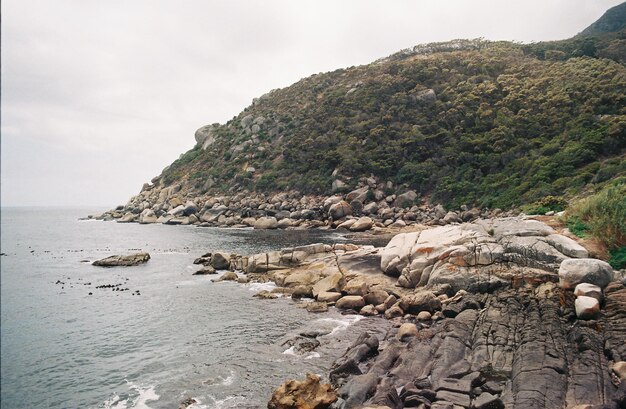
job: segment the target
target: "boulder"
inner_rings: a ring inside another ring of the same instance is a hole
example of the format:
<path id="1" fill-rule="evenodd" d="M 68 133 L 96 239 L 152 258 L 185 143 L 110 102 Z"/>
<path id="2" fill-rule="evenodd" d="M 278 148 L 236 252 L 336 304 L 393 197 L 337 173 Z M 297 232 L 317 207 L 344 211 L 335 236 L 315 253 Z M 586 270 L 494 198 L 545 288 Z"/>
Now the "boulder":
<path id="1" fill-rule="evenodd" d="M 365 296 L 369 290 L 367 283 L 361 279 L 356 278 L 352 280 L 345 285 L 342 290 L 345 293 L 349 295 Z"/>
<path id="2" fill-rule="evenodd" d="M 278 222 L 276 218 L 271 216 L 269 217 L 262 217 L 256 220 L 254 224 L 254 229 L 277 229 L 278 227 Z"/>
<path id="3" fill-rule="evenodd" d="M 291 218 L 284 218 L 280 220 L 279 220 L 277 224 L 277 228 L 281 229 L 285 229 L 290 227 L 293 226 L 294 222 Z"/>
<path id="4" fill-rule="evenodd" d="M 336 273 L 322 279 L 313 285 L 313 289 L 312 291 L 314 296 L 317 297 L 324 292 L 340 292 L 345 282 L 343 275 L 340 273 Z"/>
<path id="5" fill-rule="evenodd" d="M 326 409 L 338 399 L 330 384 L 321 384 L 319 376 L 308 373 L 304 381 L 300 381 L 290 380 L 285 382 L 274 391 L 268 404 L 268 409 L 292 409 L 297 408 Z"/>
<path id="6" fill-rule="evenodd" d="M 408 338 L 413 337 L 418 335 L 418 330 L 415 324 L 411 323 L 403 323 L 400 327 L 398 331 L 397 336 L 398 340 L 403 341 L 404 341 Z"/>
<path id="7" fill-rule="evenodd" d="M 206 266 L 192 274 L 195 275 L 209 275 L 216 274 L 216 269 L 211 266 Z"/>
<path id="8" fill-rule="evenodd" d="M 254 294 L 253 297 L 259 298 L 262 299 L 274 299 L 278 298 L 278 295 L 267 290 L 263 290 Z"/>
<path id="9" fill-rule="evenodd" d="M 366 205 L 365 205 L 362 211 L 363 214 L 368 215 L 375 215 L 378 211 L 378 205 L 376 202 L 372 202 Z"/>
<path id="10" fill-rule="evenodd" d="M 584 296 L 578 296 L 575 301 L 575 306 L 576 314 L 578 318 L 583 320 L 594 319 L 598 317 L 600 313 L 600 305 L 597 299 L 592 297 Z"/>
<path id="11" fill-rule="evenodd" d="M 234 272 L 231 271 L 224 273 L 222 276 L 217 279 L 218 282 L 225 281 L 238 281 L 238 275 Z"/>
<path id="12" fill-rule="evenodd" d="M 614 363 L 611 369 L 617 375 L 620 380 L 625 381 L 626 381 L 626 362 L 622 361 L 619 361 Z"/>
<path id="13" fill-rule="evenodd" d="M 371 229 L 374 223 L 372 219 L 370 217 L 364 216 L 355 221 L 349 228 L 351 231 L 358 232 L 365 231 Z"/>
<path id="14" fill-rule="evenodd" d="M 422 311 L 418 313 L 416 318 L 417 318 L 418 321 L 429 321 L 432 319 L 432 315 L 430 312 L 426 311 Z"/>
<path id="15" fill-rule="evenodd" d="M 404 312 L 399 306 L 395 305 L 386 310 L 384 314 L 385 318 L 390 319 L 401 317 L 404 315 Z"/>
<path id="16" fill-rule="evenodd" d="M 230 267 L 230 256 L 229 254 L 217 252 L 212 254 L 210 264 L 211 262 L 211 266 L 217 270 L 222 270 L 231 268 Z"/>
<path id="17" fill-rule="evenodd" d="M 386 291 L 382 290 L 375 290 L 366 294 L 364 297 L 366 304 L 370 304 L 375 305 L 383 304 L 385 301 L 389 296 L 389 295 Z"/>
<path id="18" fill-rule="evenodd" d="M 150 255 L 146 252 L 140 252 L 127 255 L 116 255 L 101 259 L 93 262 L 92 265 L 97 266 L 107 267 L 122 266 L 134 266 L 145 263 L 150 259 Z"/>
<path id="19" fill-rule="evenodd" d="M 443 221 L 448 224 L 453 223 L 461 223 L 462 221 L 458 214 L 457 213 L 453 211 L 450 211 L 444 216 Z"/>
<path id="20" fill-rule="evenodd" d="M 406 313 L 417 314 L 422 311 L 427 311 L 433 313 L 441 308 L 441 303 L 440 299 L 436 297 L 434 293 L 430 291 L 421 291 L 408 296 L 402 297 L 400 301 L 400 306 Z"/>
<path id="21" fill-rule="evenodd" d="M 338 220 L 348 216 L 352 215 L 352 208 L 348 202 L 342 200 L 341 201 L 330 206 L 328 213 L 328 216 L 333 220 Z"/>
<path id="22" fill-rule="evenodd" d="M 365 306 L 358 312 L 362 315 L 365 316 L 373 316 L 378 315 L 378 311 L 377 310 L 373 305 L 370 304 Z"/>
<path id="23" fill-rule="evenodd" d="M 477 397 L 474 401 L 473 407 L 477 409 L 504 409 L 504 405 L 500 398 L 491 394 L 487 392 L 484 392 Z"/>
<path id="24" fill-rule="evenodd" d="M 328 310 L 328 306 L 326 302 L 311 302 L 306 305 L 306 308 L 308 312 L 316 313 L 329 311 Z"/>
<path id="25" fill-rule="evenodd" d="M 613 268 L 607 263 L 602 260 L 587 258 L 585 259 L 567 259 L 561 262 L 560 267 L 558 272 L 559 276 L 559 285 L 565 289 L 570 289 L 581 283 L 588 283 L 596 285 L 602 288 L 606 287 L 614 278 Z"/>
<path id="26" fill-rule="evenodd" d="M 575 287 L 574 294 L 577 296 L 586 296 L 596 298 L 600 302 L 602 302 L 603 296 L 601 288 L 595 285 L 587 283 L 580 283 Z"/>
<path id="27" fill-rule="evenodd" d="M 358 310 L 365 306 L 365 302 L 362 296 L 354 295 L 349 295 L 343 297 L 336 302 L 336 307 L 340 309 L 353 309 Z"/>
<path id="28" fill-rule="evenodd" d="M 405 208 L 409 208 L 415 204 L 415 200 L 416 200 L 418 196 L 416 192 L 411 190 L 397 196 L 394 202 L 394 207 Z"/>
<path id="29" fill-rule="evenodd" d="M 183 209 L 182 213 L 186 216 L 190 216 L 198 212 L 198 208 L 196 204 L 195 203 L 191 201 L 187 201 L 184 206 Z"/>
<path id="30" fill-rule="evenodd" d="M 342 294 L 338 292 L 321 292 L 317 294 L 317 300 L 321 302 L 335 302 L 341 298 L 342 298 Z"/>

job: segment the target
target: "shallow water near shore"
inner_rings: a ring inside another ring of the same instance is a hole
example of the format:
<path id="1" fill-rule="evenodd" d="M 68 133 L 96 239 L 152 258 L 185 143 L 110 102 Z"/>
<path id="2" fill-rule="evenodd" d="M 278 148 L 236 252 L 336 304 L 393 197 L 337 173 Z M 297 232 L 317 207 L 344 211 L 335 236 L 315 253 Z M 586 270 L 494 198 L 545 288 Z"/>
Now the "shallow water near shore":
<path id="1" fill-rule="evenodd" d="M 189 396 L 199 401 L 194 408 L 265 407 L 273 388 L 289 378 L 303 378 L 307 371 L 326 375 L 331 364 L 363 330 L 384 332 L 386 324 L 378 319 L 342 315 L 334 309 L 322 314 L 312 314 L 296 306 L 290 299 L 262 300 L 251 297 L 266 284 L 211 283 L 212 276 L 191 276 L 198 269 L 191 262 L 205 252 L 219 250 L 244 254 L 318 242 L 334 242 L 345 240 L 338 234 L 316 231 L 263 231 L 132 224 L 77 220 L 97 209 L 22 209 L 2 208 L 1 305 L 1 402 L 3 408 L 173 408 Z M 89 262 L 114 254 L 127 253 L 138 250 L 148 251 L 152 257 L 146 265 L 123 268 L 101 268 L 92 266 Z M 328 334 L 318 338 L 322 344 L 315 352 L 302 355 L 293 353 L 284 342 L 302 331 L 315 329 Z M 116 284 L 122 291 L 96 287 Z"/>

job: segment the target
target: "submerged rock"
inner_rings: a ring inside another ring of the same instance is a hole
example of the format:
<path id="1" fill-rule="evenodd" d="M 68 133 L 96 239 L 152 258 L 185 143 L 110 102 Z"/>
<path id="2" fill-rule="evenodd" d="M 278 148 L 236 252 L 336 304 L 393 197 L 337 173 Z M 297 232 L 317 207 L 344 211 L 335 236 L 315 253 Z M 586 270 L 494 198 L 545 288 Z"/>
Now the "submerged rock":
<path id="1" fill-rule="evenodd" d="M 145 252 L 140 252 L 127 255 L 116 255 L 112 256 L 99 260 L 93 262 L 92 265 L 97 266 L 107 267 L 122 266 L 133 266 L 145 263 L 150 259 L 149 253 Z"/>

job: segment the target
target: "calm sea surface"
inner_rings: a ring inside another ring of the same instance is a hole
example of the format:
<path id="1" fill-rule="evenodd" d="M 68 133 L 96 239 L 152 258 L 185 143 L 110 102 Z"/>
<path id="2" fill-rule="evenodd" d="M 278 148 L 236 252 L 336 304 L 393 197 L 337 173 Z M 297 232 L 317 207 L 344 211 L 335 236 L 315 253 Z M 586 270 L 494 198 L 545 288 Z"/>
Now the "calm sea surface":
<path id="1" fill-rule="evenodd" d="M 192 397 L 200 401 L 193 408 L 242 408 L 265 407 L 273 389 L 288 378 L 303 377 L 306 372 L 326 374 L 331 364 L 363 330 L 382 330 L 380 320 L 341 315 L 333 309 L 325 314 L 310 314 L 288 299 L 260 300 L 251 296 L 265 286 L 257 284 L 211 283 L 212 276 L 191 276 L 198 269 L 191 262 L 207 251 L 223 251 L 248 254 L 302 244 L 341 241 L 343 237 L 327 233 L 304 231 L 263 231 L 134 224 L 77 220 L 99 209 L 27 209 L 3 208 L 1 212 L 1 408 L 176 408 L 184 398 Z M 145 265 L 125 268 L 99 268 L 89 262 L 113 254 L 128 253 L 138 250 L 148 251 L 153 258 Z M 321 329 L 331 333 L 320 338 L 322 344 L 316 352 L 303 355 L 291 354 L 284 342 L 307 329 Z M 109 284 L 129 289 L 125 292 L 95 287 Z"/>

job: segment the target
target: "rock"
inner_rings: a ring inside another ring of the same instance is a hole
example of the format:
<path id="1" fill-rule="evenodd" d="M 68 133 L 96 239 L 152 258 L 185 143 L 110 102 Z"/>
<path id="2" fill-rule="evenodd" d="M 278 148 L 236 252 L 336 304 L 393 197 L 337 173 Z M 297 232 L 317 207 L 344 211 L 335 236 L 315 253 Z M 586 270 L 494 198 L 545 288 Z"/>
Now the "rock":
<path id="1" fill-rule="evenodd" d="M 443 220 L 446 224 L 453 223 L 461 223 L 462 221 L 458 214 L 457 213 L 453 211 L 449 211 L 444 217 Z"/>
<path id="2" fill-rule="evenodd" d="M 279 220 L 277 224 L 277 228 L 281 229 L 285 229 L 290 227 L 294 225 L 294 221 L 290 218 L 284 218 L 280 220 Z"/>
<path id="3" fill-rule="evenodd" d="M 126 255 L 116 255 L 112 256 L 99 260 L 93 262 L 92 265 L 97 266 L 107 267 L 122 266 L 134 266 L 145 263 L 150 259 L 150 255 L 146 252 L 137 253 Z"/>
<path id="4" fill-rule="evenodd" d="M 238 281 L 238 275 L 234 272 L 230 271 L 225 273 L 217 279 L 217 282 L 226 281 Z"/>
<path id="5" fill-rule="evenodd" d="M 397 336 L 398 340 L 403 341 L 405 341 L 407 337 L 408 338 L 413 337 L 418 335 L 418 330 L 415 324 L 411 323 L 403 323 L 400 327 L 398 331 Z"/>
<path id="6" fill-rule="evenodd" d="M 336 307 L 340 309 L 353 309 L 358 310 L 365 306 L 365 302 L 362 296 L 354 295 L 349 295 L 343 297 L 336 302 Z"/>
<path id="7" fill-rule="evenodd" d="M 411 190 L 397 196 L 394 202 L 394 207 L 405 208 L 409 208 L 415 204 L 415 200 L 416 200 L 418 196 L 416 192 Z"/>
<path id="8" fill-rule="evenodd" d="M 418 92 L 413 95 L 413 96 L 417 102 L 418 101 L 426 103 L 433 103 L 436 101 L 437 97 L 435 91 L 432 89 L 425 89 L 427 90 L 422 90 Z"/>
<path id="9" fill-rule="evenodd" d="M 487 392 L 484 392 L 477 397 L 473 403 L 473 407 L 477 409 L 504 409 L 504 404 L 498 397 L 491 394 Z"/>
<path id="10" fill-rule="evenodd" d="M 199 402 L 195 399 L 190 397 L 188 397 L 181 402 L 178 408 L 179 409 L 185 409 Z"/>
<path id="11" fill-rule="evenodd" d="M 369 305 L 364 306 L 359 312 L 361 315 L 366 316 L 373 316 L 378 315 L 378 312 L 374 305 L 369 304 Z"/>
<path id="12" fill-rule="evenodd" d="M 262 290 L 253 295 L 253 297 L 259 298 L 262 299 L 274 299 L 278 298 L 278 295 L 271 292 L 267 290 Z"/>
<path id="13" fill-rule="evenodd" d="M 440 390 L 437 392 L 436 399 L 439 401 L 446 401 L 456 405 L 468 408 L 470 407 L 470 396 L 466 394 L 459 393 L 446 390 Z"/>
<path id="14" fill-rule="evenodd" d="M 619 379 L 623 381 L 623 382 L 626 381 L 626 362 L 624 361 L 621 361 L 614 363 L 611 369 L 617 375 Z"/>
<path id="15" fill-rule="evenodd" d="M 372 202 L 364 206 L 363 211 L 362 209 L 363 214 L 368 215 L 375 215 L 378 211 L 378 205 L 376 202 Z"/>
<path id="16" fill-rule="evenodd" d="M 118 223 L 127 223 L 134 222 L 138 219 L 137 215 L 130 212 L 128 213 L 125 214 L 125 215 L 118 219 L 117 220 Z"/>
<path id="17" fill-rule="evenodd" d="M 338 292 L 319 292 L 317 296 L 317 300 L 321 302 L 335 302 L 341 298 L 342 298 L 342 294 Z"/>
<path id="18" fill-rule="evenodd" d="M 414 294 L 400 298 L 400 306 L 406 313 L 417 314 L 422 311 L 427 311 L 433 313 L 441 308 L 441 301 L 430 291 L 419 291 Z"/>
<path id="19" fill-rule="evenodd" d="M 418 313 L 416 318 L 417 318 L 418 321 L 429 321 L 432 319 L 432 315 L 430 312 L 426 311 L 422 311 Z"/>
<path id="20" fill-rule="evenodd" d="M 288 380 L 274 391 L 268 405 L 268 409 L 289 409 L 300 408 L 323 409 L 329 408 L 331 404 L 338 399 L 330 384 L 320 384 L 320 376 L 308 373 L 305 381 Z"/>
<path id="21" fill-rule="evenodd" d="M 299 284 L 301 285 L 296 285 L 293 289 L 291 295 L 293 299 L 307 298 L 311 298 L 313 297 L 312 292 L 312 287 L 309 285 L 305 285 Z"/>
<path id="22" fill-rule="evenodd" d="M 355 221 L 350 227 L 349 229 L 352 231 L 357 232 L 365 231 L 371 229 L 374 223 L 372 219 L 370 217 L 364 216 Z"/>
<path id="23" fill-rule="evenodd" d="M 398 219 L 396 220 L 387 227 L 394 228 L 402 228 L 406 227 L 407 224 L 402 219 Z"/>
<path id="24" fill-rule="evenodd" d="M 364 297 L 368 292 L 369 288 L 366 282 L 362 280 L 357 278 L 352 280 L 345 285 L 342 290 L 345 293 L 349 295 L 354 295 Z"/>
<path id="25" fill-rule="evenodd" d="M 313 289 L 312 290 L 313 296 L 318 297 L 320 293 L 327 292 L 340 292 L 345 282 L 343 274 L 339 273 L 335 273 L 322 279 L 313 285 Z"/>
<path id="26" fill-rule="evenodd" d="M 382 290 L 375 290 L 366 294 L 364 297 L 366 304 L 376 305 L 383 304 L 385 301 L 389 296 L 389 295 L 386 291 Z"/>
<path id="27" fill-rule="evenodd" d="M 278 222 L 276 218 L 274 217 L 260 217 L 254 224 L 254 229 L 277 229 L 278 227 Z"/>
<path id="28" fill-rule="evenodd" d="M 350 219 L 346 220 L 337 226 L 337 229 L 341 229 L 341 228 L 345 229 L 349 229 L 350 228 L 355 224 L 357 220 L 355 219 Z"/>
<path id="29" fill-rule="evenodd" d="M 601 288 L 595 285 L 587 283 L 580 283 L 575 287 L 574 291 L 574 295 L 579 296 L 585 296 L 592 297 L 596 299 L 600 302 L 602 302 L 603 296 Z"/>
<path id="30" fill-rule="evenodd" d="M 328 213 L 329 217 L 333 220 L 338 220 L 347 216 L 352 215 L 352 210 L 351 206 L 347 202 L 343 200 L 330 206 Z"/>
<path id="31" fill-rule="evenodd" d="M 565 236 L 557 234 L 553 234 L 546 236 L 546 241 L 562 253 L 570 257 L 577 258 L 585 258 L 589 257 L 588 252 L 585 248 L 580 245 L 575 241 Z"/>
<path id="32" fill-rule="evenodd" d="M 328 310 L 328 306 L 326 302 L 311 302 L 306 305 L 306 308 L 308 312 L 316 313 L 329 311 Z"/>
<path id="33" fill-rule="evenodd" d="M 614 278 L 613 269 L 609 264 L 601 260 L 587 258 L 589 259 L 567 259 L 561 262 L 560 267 L 558 272 L 559 276 L 559 284 L 562 288 L 569 289 L 574 288 L 577 284 L 584 283 L 588 283 L 596 285 L 602 288 L 606 287 Z"/>
<path id="34" fill-rule="evenodd" d="M 218 253 L 213 253 L 211 257 L 211 266 L 217 270 L 222 270 L 231 268 L 230 267 L 230 256 L 229 254 L 217 252 Z"/>
<path id="35" fill-rule="evenodd" d="M 186 216 L 190 216 L 198 212 L 198 208 L 196 204 L 195 203 L 191 201 L 187 201 L 184 206 L 182 213 L 182 214 Z"/>
<path id="36" fill-rule="evenodd" d="M 404 311 L 398 306 L 394 305 L 386 310 L 384 314 L 384 315 L 386 319 L 391 319 L 401 317 L 404 315 Z"/>
<path id="37" fill-rule="evenodd" d="M 338 179 L 335 179 L 332 183 L 331 189 L 332 187 L 332 192 L 337 192 L 346 188 L 347 184 L 342 181 Z"/>
<path id="38" fill-rule="evenodd" d="M 216 274 L 216 269 L 211 266 L 206 266 L 192 274 L 195 275 L 209 275 Z"/>
<path id="39" fill-rule="evenodd" d="M 598 317 L 600 313 L 600 305 L 597 299 L 592 297 L 584 296 L 578 296 L 575 301 L 575 306 L 576 314 L 578 318 L 583 320 L 594 319 Z"/>

